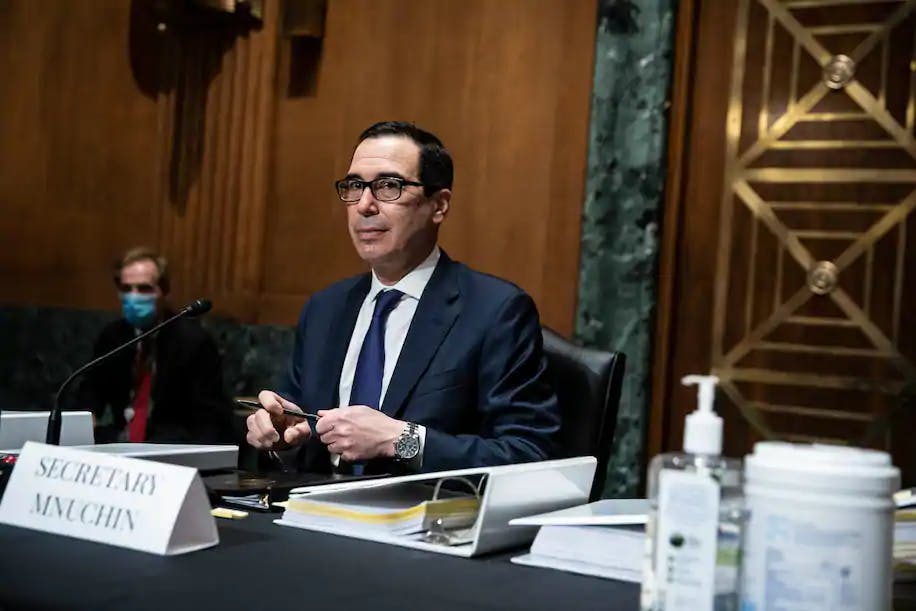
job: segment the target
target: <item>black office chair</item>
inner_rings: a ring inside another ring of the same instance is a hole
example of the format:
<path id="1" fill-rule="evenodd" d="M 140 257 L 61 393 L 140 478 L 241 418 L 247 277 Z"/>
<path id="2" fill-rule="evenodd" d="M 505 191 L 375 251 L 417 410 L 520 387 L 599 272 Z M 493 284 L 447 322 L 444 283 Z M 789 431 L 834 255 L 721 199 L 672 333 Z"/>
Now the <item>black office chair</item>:
<path id="1" fill-rule="evenodd" d="M 578 346 L 546 327 L 542 327 L 544 349 L 548 364 L 548 371 L 555 386 L 562 418 L 560 437 L 562 455 L 567 457 L 589 455 L 597 457 L 597 467 L 590 495 L 590 501 L 599 499 L 603 490 L 614 434 L 625 366 L 625 355 L 620 352 L 607 352 Z"/>

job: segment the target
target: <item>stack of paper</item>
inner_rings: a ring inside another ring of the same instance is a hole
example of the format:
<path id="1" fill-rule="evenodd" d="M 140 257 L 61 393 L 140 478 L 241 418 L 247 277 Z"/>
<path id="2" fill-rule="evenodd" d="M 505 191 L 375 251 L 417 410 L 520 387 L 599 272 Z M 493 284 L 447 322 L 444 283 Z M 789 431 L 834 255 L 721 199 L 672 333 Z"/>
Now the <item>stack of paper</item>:
<path id="1" fill-rule="evenodd" d="M 374 488 L 316 493 L 297 497 L 291 496 L 281 520 L 292 524 L 322 529 L 326 528 L 384 532 L 401 535 L 425 532 L 440 518 L 442 528 L 453 529 L 472 525 L 476 519 L 479 508 L 479 500 L 473 496 L 459 495 L 442 489 L 439 500 L 431 500 L 432 487 L 420 483 L 408 487 L 392 488 Z"/>
<path id="2" fill-rule="evenodd" d="M 912 546 L 916 545 L 916 509 L 905 509 L 895 511 L 895 517 L 894 540 L 895 545 L 908 545 Z"/>
<path id="3" fill-rule="evenodd" d="M 606 578 L 637 582 L 641 581 L 642 565 L 645 552 L 645 538 L 644 527 L 648 514 L 648 501 L 641 499 L 624 499 L 620 500 L 604 500 L 573 508 L 510 521 L 512 525 L 541 525 L 529 554 L 511 559 L 516 563 L 555 569 Z"/>
<path id="4" fill-rule="evenodd" d="M 893 548 L 895 581 L 916 581 L 916 506 L 916 497 L 911 489 L 904 489 L 893 495 L 896 505 Z"/>

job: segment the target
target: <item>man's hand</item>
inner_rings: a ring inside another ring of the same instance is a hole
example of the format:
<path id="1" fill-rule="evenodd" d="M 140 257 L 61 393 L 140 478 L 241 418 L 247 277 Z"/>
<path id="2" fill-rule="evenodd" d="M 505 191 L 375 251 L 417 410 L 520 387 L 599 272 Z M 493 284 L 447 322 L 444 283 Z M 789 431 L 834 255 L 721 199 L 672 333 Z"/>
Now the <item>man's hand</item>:
<path id="1" fill-rule="evenodd" d="M 329 410 L 323 410 L 316 412 L 320 418 L 316 425 L 316 430 L 322 442 L 327 445 L 329 451 L 341 455 L 343 459 L 351 462 L 362 461 L 380 457 L 395 457 L 394 443 L 405 427 L 405 422 L 391 418 L 380 411 L 364 405 L 355 405 Z"/>
<path id="2" fill-rule="evenodd" d="M 259 393 L 258 400 L 265 409 L 259 409 L 246 419 L 248 431 L 246 438 L 247 442 L 255 448 L 267 450 L 278 450 L 300 445 L 310 437 L 311 431 L 309 423 L 302 418 L 287 415 L 282 411 L 282 407 L 303 411 L 299 407 L 273 392 L 265 390 Z"/>

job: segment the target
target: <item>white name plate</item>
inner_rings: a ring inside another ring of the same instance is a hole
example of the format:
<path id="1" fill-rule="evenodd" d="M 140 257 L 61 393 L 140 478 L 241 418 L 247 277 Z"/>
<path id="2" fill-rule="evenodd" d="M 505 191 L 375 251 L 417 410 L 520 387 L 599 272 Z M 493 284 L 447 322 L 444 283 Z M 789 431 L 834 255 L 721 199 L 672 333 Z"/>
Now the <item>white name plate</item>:
<path id="1" fill-rule="evenodd" d="M 219 539 L 206 494 L 196 469 L 138 459 L 128 458 L 30 442 L 23 446 L 0 504 L 0 523 L 164 555 L 182 554 L 216 545 Z"/>

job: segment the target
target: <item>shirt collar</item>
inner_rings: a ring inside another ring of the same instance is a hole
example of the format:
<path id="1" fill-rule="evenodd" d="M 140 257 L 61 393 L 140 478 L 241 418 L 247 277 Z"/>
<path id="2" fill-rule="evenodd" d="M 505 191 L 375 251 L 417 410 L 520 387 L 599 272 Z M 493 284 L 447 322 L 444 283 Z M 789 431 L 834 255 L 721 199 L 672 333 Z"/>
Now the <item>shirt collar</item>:
<path id="1" fill-rule="evenodd" d="M 424 290 L 430 279 L 440 258 L 440 249 L 435 245 L 430 254 L 419 264 L 394 285 L 388 286 L 381 283 L 373 270 L 369 295 L 373 300 L 381 290 L 395 289 L 416 300 L 420 299 Z"/>

